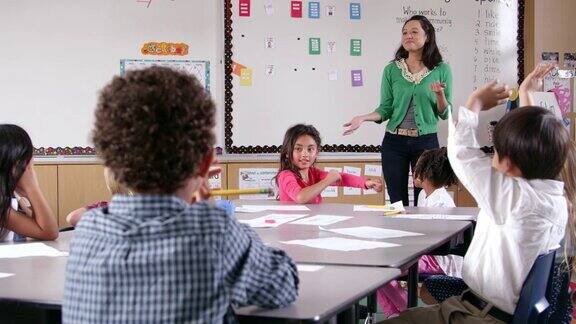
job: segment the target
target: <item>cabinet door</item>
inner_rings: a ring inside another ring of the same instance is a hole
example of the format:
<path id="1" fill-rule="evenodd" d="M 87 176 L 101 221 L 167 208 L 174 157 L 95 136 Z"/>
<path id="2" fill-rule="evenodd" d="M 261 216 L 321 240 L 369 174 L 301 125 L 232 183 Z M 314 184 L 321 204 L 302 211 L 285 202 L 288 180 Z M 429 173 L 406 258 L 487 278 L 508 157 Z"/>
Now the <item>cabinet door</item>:
<path id="1" fill-rule="evenodd" d="M 462 184 L 458 184 L 458 189 L 457 196 L 458 194 L 457 202 L 458 202 L 457 206 L 460 207 L 477 207 L 477 203 L 475 200 Z"/>
<path id="2" fill-rule="evenodd" d="M 47 201 L 55 216 L 58 217 L 58 200 L 57 165 L 35 165 L 34 169 L 36 173 L 40 188 L 42 191 Z M 62 227 L 62 223 L 58 222 L 59 226 Z"/>
<path id="3" fill-rule="evenodd" d="M 108 201 L 111 197 L 105 183 L 103 171 L 104 167 L 101 165 L 58 165 L 58 185 L 59 193 L 58 197 L 59 223 L 61 227 L 69 226 L 65 220 L 67 214 L 74 210 L 99 201 Z"/>

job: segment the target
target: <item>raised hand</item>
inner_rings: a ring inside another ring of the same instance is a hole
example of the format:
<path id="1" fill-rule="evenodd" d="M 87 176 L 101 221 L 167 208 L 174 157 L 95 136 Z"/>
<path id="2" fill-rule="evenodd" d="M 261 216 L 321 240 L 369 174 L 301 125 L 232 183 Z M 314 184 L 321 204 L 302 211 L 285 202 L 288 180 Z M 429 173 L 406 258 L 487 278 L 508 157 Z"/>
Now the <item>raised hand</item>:
<path id="1" fill-rule="evenodd" d="M 520 104 L 521 107 L 524 106 L 534 105 L 533 98 L 531 97 L 533 92 L 541 91 L 543 87 L 543 81 L 546 76 L 556 67 L 554 64 L 540 64 L 529 74 L 528 74 L 522 83 L 519 88 Z"/>
<path id="2" fill-rule="evenodd" d="M 488 110 L 496 106 L 506 103 L 510 95 L 510 91 L 507 86 L 503 84 L 499 85 L 496 80 L 495 80 L 488 83 L 474 91 L 469 97 L 467 101 L 465 106 L 469 109 L 475 112 L 478 112 L 482 110 Z"/>

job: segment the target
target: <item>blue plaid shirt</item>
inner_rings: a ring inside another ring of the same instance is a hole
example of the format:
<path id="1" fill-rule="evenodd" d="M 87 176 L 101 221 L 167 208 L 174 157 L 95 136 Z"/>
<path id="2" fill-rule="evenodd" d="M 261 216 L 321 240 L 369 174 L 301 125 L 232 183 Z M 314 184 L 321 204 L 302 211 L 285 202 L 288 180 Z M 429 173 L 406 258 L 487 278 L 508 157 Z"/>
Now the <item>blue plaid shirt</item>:
<path id="1" fill-rule="evenodd" d="M 68 260 L 63 305 L 63 323 L 236 323 L 231 305 L 243 306 L 252 305 L 268 308 L 282 307 L 294 301 L 297 295 L 298 278 L 295 265 L 283 251 L 265 246 L 253 230 L 226 214 L 225 211 L 204 203 L 190 205 L 177 197 L 144 195 L 131 197 L 125 196 L 114 196 L 108 208 L 91 210 L 83 216 L 76 229 L 70 245 L 70 254 Z"/>

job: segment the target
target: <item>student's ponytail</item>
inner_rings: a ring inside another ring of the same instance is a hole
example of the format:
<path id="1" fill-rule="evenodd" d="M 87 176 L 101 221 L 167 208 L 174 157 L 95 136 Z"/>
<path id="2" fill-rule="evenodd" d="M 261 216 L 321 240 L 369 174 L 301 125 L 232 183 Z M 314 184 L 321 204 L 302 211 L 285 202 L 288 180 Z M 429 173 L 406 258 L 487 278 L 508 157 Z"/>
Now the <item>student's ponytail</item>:
<path id="1" fill-rule="evenodd" d="M 565 163 L 561 173 L 561 176 L 564 183 L 564 189 L 568 207 L 568 220 L 565 235 L 565 257 L 566 264 L 571 271 L 576 270 L 576 259 L 573 254 L 576 248 L 576 143 L 573 141 L 569 141 Z"/>

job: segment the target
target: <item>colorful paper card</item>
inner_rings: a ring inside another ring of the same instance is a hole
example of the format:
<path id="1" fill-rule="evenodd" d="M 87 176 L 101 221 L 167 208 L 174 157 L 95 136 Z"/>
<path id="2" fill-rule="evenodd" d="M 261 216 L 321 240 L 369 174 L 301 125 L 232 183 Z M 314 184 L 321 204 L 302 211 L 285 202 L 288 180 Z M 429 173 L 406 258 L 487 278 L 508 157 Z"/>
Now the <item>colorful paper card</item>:
<path id="1" fill-rule="evenodd" d="M 353 56 L 361 56 L 362 40 L 360 39 L 351 39 L 350 42 L 350 55 Z"/>
<path id="2" fill-rule="evenodd" d="M 363 81 L 362 70 L 351 70 L 351 76 L 352 86 L 354 87 L 358 87 L 363 86 Z"/>
<path id="3" fill-rule="evenodd" d="M 321 51 L 320 46 L 320 38 L 309 38 L 309 54 L 312 55 L 320 55 Z"/>
<path id="4" fill-rule="evenodd" d="M 232 74 L 237 75 L 235 76 L 240 76 L 241 74 L 241 70 L 246 68 L 247 67 L 243 65 L 233 61 L 232 64 Z"/>
<path id="5" fill-rule="evenodd" d="M 249 17 L 250 15 L 250 0 L 239 0 L 239 16 L 242 17 Z"/>
<path id="6" fill-rule="evenodd" d="M 361 7 L 360 3 L 350 3 L 350 19 L 357 20 L 361 19 Z"/>
<path id="7" fill-rule="evenodd" d="M 187 44 L 183 43 L 158 42 L 146 42 L 142 47 L 140 52 L 144 55 L 160 55 L 165 56 L 169 55 L 182 56 L 188 55 L 188 51 L 189 47 Z"/>
<path id="8" fill-rule="evenodd" d="M 308 18 L 313 19 L 319 19 L 320 17 L 320 2 L 308 2 Z"/>
<path id="9" fill-rule="evenodd" d="M 302 18 L 302 1 L 291 1 L 291 17 L 294 18 Z"/>
<path id="10" fill-rule="evenodd" d="M 243 68 L 240 73 L 240 86 L 251 86 L 252 84 L 252 69 L 247 68 Z"/>

